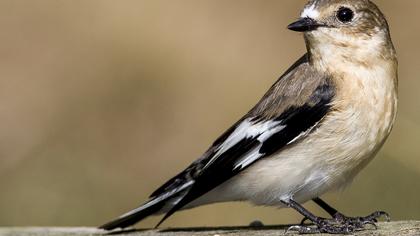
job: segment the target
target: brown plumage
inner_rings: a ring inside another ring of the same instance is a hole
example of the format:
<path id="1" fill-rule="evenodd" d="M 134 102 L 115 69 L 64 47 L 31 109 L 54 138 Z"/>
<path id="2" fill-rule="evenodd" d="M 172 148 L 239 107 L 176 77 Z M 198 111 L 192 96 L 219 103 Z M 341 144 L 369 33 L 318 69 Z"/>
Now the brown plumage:
<path id="1" fill-rule="evenodd" d="M 298 107 L 302 106 L 306 103 L 313 106 L 318 98 L 312 97 L 317 88 L 324 85 L 333 87 L 333 86 L 328 75 L 324 73 L 321 73 L 309 64 L 309 58 L 306 54 L 296 62 L 266 93 L 253 109 L 249 112 L 248 116 L 253 117 L 260 117 L 264 119 L 274 119 L 279 115 L 291 107 Z M 329 92 L 334 93 L 333 88 Z"/>

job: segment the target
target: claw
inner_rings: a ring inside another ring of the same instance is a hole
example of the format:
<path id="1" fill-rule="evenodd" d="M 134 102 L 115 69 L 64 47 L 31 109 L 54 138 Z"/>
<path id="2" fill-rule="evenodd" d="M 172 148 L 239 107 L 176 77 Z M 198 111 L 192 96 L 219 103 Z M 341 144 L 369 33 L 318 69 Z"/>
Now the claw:
<path id="1" fill-rule="evenodd" d="M 296 226 L 291 226 L 287 229 L 286 230 L 284 234 L 287 234 L 292 231 L 297 231 L 297 233 L 300 229 L 300 226 L 294 225 Z"/>
<path id="2" fill-rule="evenodd" d="M 300 234 L 305 234 L 318 233 L 319 231 L 310 227 L 299 225 L 294 225 L 296 226 L 292 226 L 287 229 L 284 234 L 286 235 L 287 234 L 292 231 L 298 232 Z"/>
<path id="3" fill-rule="evenodd" d="M 374 216 L 373 217 L 376 221 L 379 218 L 384 217 L 386 221 L 386 222 L 390 222 L 391 220 L 391 218 L 389 214 L 385 212 L 381 211 L 379 211 L 374 213 L 370 216 Z"/>
<path id="4" fill-rule="evenodd" d="M 370 221 L 365 221 L 361 223 L 364 225 L 362 226 L 370 225 L 374 227 L 376 231 L 378 228 L 378 227 L 374 222 Z"/>
<path id="5" fill-rule="evenodd" d="M 390 222 L 391 220 L 391 218 L 389 214 L 385 212 L 381 211 L 377 211 L 379 212 L 375 212 L 370 215 L 366 217 L 362 217 L 361 220 L 374 222 L 377 223 L 379 218 L 380 218 L 384 217 L 386 222 Z"/>

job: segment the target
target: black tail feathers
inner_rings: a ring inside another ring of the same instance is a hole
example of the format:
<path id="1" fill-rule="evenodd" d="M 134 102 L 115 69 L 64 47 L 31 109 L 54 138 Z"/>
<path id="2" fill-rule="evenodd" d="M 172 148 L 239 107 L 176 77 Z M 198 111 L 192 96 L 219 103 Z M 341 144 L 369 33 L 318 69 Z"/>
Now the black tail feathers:
<path id="1" fill-rule="evenodd" d="M 116 219 L 105 224 L 99 227 L 101 229 L 108 230 L 112 230 L 118 228 L 125 228 L 135 224 L 140 221 L 149 216 L 158 213 L 164 207 L 165 203 L 164 201 L 156 201 L 155 203 L 153 199 L 145 204 L 123 215 L 122 215 Z"/>
<path id="2" fill-rule="evenodd" d="M 164 192 L 162 188 L 159 189 L 160 195 L 156 192 L 152 195 L 150 200 L 141 206 L 121 216 L 114 220 L 99 227 L 100 229 L 111 230 L 118 228 L 125 228 L 129 226 L 133 225 L 147 217 L 155 214 L 164 213 L 170 211 L 159 223 L 157 226 L 163 222 L 167 218 L 175 212 L 178 208 L 173 208 L 176 210 L 169 211 L 184 197 L 188 190 L 195 182 L 191 180 L 189 181 L 185 181 L 177 182 L 166 188 Z"/>

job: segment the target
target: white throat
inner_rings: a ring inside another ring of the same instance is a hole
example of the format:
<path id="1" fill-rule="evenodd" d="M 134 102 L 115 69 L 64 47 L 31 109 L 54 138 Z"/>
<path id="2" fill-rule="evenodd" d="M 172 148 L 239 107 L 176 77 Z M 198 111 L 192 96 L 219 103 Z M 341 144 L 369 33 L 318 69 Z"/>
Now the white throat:
<path id="1" fill-rule="evenodd" d="M 308 41 L 310 44 L 310 52 L 315 66 L 322 71 L 336 72 L 347 71 L 353 67 L 356 69 L 360 67 L 368 68 L 375 65 L 382 64 L 384 60 L 384 53 L 391 53 L 384 50 L 386 41 L 382 32 L 379 32 L 369 37 L 354 37 L 341 33 L 335 29 L 323 28 L 309 33 L 308 37 Z"/>

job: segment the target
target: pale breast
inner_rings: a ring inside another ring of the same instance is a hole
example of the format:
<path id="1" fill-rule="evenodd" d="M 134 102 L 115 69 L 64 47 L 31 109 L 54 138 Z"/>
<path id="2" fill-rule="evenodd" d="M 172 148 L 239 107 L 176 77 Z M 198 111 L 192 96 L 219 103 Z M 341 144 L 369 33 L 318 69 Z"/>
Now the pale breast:
<path id="1" fill-rule="evenodd" d="M 308 155 L 312 154 L 318 161 L 322 163 L 320 169 L 327 175 L 325 182 L 330 188 L 339 187 L 352 180 L 357 173 L 369 163 L 382 146 L 391 131 L 396 116 L 397 108 L 397 95 L 396 72 L 394 67 L 382 64 L 375 68 L 360 68 L 353 70 L 349 70 L 352 74 L 345 74 L 340 78 L 337 79 L 337 95 L 333 105 L 333 112 L 326 117 L 319 129 L 315 131 L 311 137 L 301 143 L 299 148 L 309 147 L 314 146 L 310 150 L 305 152 Z"/>

